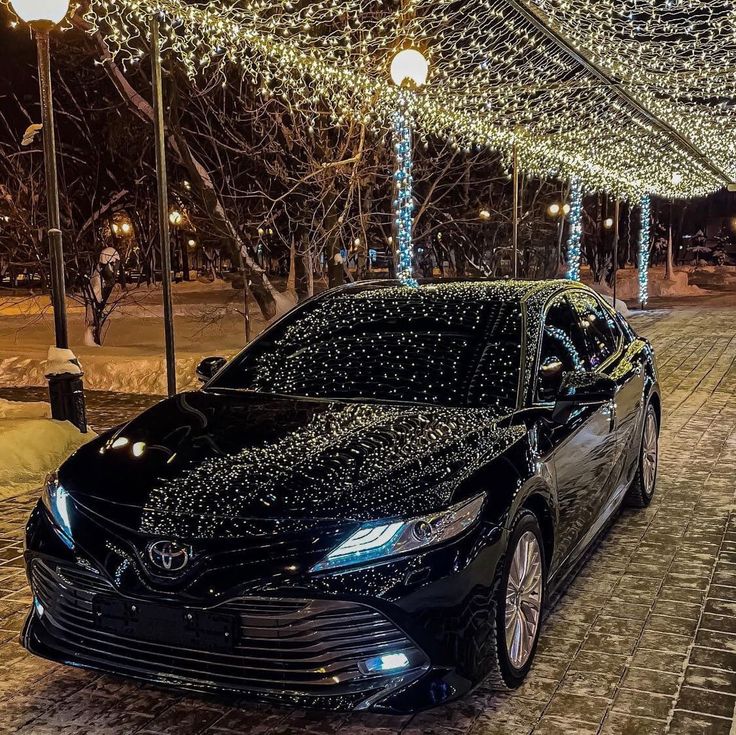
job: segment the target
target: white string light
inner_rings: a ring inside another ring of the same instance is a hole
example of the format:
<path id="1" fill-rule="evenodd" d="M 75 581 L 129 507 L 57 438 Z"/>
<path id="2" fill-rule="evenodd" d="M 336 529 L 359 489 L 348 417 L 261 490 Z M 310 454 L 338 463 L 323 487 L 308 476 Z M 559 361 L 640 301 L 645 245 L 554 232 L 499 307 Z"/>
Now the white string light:
<path id="1" fill-rule="evenodd" d="M 395 186 L 395 199 L 393 206 L 394 226 L 397 240 L 398 262 L 398 279 L 407 286 L 418 286 L 417 282 L 413 275 L 413 244 L 412 237 L 414 204 L 413 197 L 411 116 L 411 101 L 408 93 L 403 91 L 399 96 L 400 104 L 393 117 L 394 147 L 396 156 L 397 166 L 394 176 Z"/>
<path id="2" fill-rule="evenodd" d="M 650 199 L 649 195 L 643 195 L 640 201 L 640 228 L 639 241 L 638 264 L 639 301 L 643 309 L 648 300 L 648 274 L 650 247 Z"/>
<path id="3" fill-rule="evenodd" d="M 567 258 L 568 266 L 566 277 L 569 280 L 579 281 L 580 277 L 582 222 L 583 193 L 581 183 L 579 179 L 574 179 L 571 183 L 571 194 L 569 218 L 569 231 L 567 243 Z"/>
<path id="4" fill-rule="evenodd" d="M 124 63 L 134 63 L 143 55 L 149 15 L 163 13 L 164 46 L 177 55 L 189 75 L 239 73 L 260 86 L 263 95 L 285 95 L 300 109 L 329 108 L 335 124 L 354 118 L 376 130 L 387 129 L 400 91 L 388 81 L 388 70 L 398 39 L 405 38 L 426 49 L 432 71 L 427 86 L 417 94 L 412 118 L 423 133 L 449 138 L 460 149 L 486 145 L 508 156 L 515 143 L 524 172 L 537 177 L 579 178 L 587 190 L 605 190 L 618 197 L 638 199 L 644 193 L 683 197 L 706 194 L 724 185 L 700 157 L 606 85 L 504 0 L 405 0 L 400 10 L 379 0 L 246 0 L 236 5 L 226 0 L 197 5 L 178 0 L 92 0 L 84 18 L 104 34 L 111 51 Z M 547 15 L 557 30 L 623 81 L 620 85 L 690 140 L 718 166 L 736 177 L 736 143 L 728 100 L 736 97 L 736 75 L 725 72 L 735 64 L 731 11 L 723 0 L 715 7 L 703 0 L 691 0 L 670 10 L 625 0 L 584 0 L 578 4 L 551 0 L 526 0 Z M 683 171 L 683 181 L 674 187 L 671 170 Z"/>

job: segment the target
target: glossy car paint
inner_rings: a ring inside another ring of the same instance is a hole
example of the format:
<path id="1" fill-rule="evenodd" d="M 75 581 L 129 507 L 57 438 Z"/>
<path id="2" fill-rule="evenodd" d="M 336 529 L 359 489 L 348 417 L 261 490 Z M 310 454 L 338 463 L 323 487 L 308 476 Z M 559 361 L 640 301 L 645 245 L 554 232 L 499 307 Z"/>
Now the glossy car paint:
<path id="1" fill-rule="evenodd" d="M 26 649 L 48 658 L 199 691 L 233 691 L 256 698 L 336 709 L 364 708 L 401 713 L 435 705 L 470 691 L 488 672 L 494 643 L 490 636 L 497 567 L 506 550 L 511 522 L 523 506 L 539 515 L 548 562 L 548 600 L 620 504 L 636 469 L 644 408 L 650 400 L 660 409 L 652 348 L 609 310 L 620 331 L 616 352 L 598 370 L 615 380 L 619 389 L 612 405 L 579 407 L 565 424 L 550 420 L 551 406 L 536 400 L 534 390 L 546 310 L 551 298 L 588 289 L 568 282 L 477 282 L 463 289 L 499 289 L 519 306 L 524 323 L 517 401 L 512 407 L 447 407 L 425 404 L 349 401 L 242 393 L 213 388 L 177 395 L 79 449 L 59 470 L 59 481 L 68 493 L 73 545 L 72 549 L 40 502 L 28 522 L 26 559 L 30 578 L 37 563 L 88 570 L 126 600 L 153 601 L 196 611 L 240 599 L 348 601 L 378 612 L 419 651 L 416 667 L 382 680 L 375 691 L 332 691 L 328 683 L 302 691 L 293 686 L 228 683 L 214 675 L 181 675 L 174 666 L 149 667 L 143 659 L 113 660 L 80 630 L 62 645 L 48 611 L 32 608 L 21 638 Z M 309 569 L 365 521 L 412 517 L 443 508 L 481 492 L 487 495 L 479 523 L 444 545 L 369 565 L 315 573 Z M 186 546 L 192 562 L 174 574 L 154 566 L 148 548 L 162 538 Z M 352 290 L 397 288 L 384 282 L 345 287 Z"/>

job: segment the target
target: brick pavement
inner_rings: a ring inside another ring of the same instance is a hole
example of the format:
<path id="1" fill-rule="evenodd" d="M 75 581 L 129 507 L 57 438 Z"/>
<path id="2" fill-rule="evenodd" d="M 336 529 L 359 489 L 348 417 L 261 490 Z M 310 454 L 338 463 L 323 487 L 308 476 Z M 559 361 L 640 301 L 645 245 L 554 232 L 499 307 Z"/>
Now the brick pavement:
<path id="1" fill-rule="evenodd" d="M 22 526 L 35 498 L 26 495 L 0 504 L 0 733 L 75 735 L 133 733 L 144 735 L 325 734 L 420 735 L 499 735 L 508 733 L 625 734 L 692 733 L 736 735 L 736 512 L 736 308 L 714 308 L 705 302 L 675 311 L 651 313 L 632 319 L 640 331 L 652 339 L 657 349 L 664 394 L 664 422 L 658 492 L 651 507 L 642 512 L 624 510 L 546 621 L 535 666 L 525 686 L 510 694 L 496 694 L 482 687 L 459 702 L 411 717 L 314 713 L 245 704 L 237 708 L 216 700 L 186 697 L 114 678 L 50 664 L 26 655 L 15 641 L 30 599 L 21 565 Z"/>

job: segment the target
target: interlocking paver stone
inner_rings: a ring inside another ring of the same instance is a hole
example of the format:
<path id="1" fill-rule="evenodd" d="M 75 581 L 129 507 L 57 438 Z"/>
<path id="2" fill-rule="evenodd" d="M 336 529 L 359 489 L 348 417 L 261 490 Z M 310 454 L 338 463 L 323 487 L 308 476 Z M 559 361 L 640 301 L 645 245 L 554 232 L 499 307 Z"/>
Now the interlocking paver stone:
<path id="1" fill-rule="evenodd" d="M 30 657 L 17 644 L 17 634 L 31 599 L 20 560 L 24 522 L 36 498 L 31 494 L 0 502 L 0 733 L 83 735 L 196 735 L 333 735 L 429 735 L 593 734 L 610 735 L 736 735 L 736 512 L 736 335 L 723 328 L 736 323 L 736 306 L 714 306 L 705 298 L 700 306 L 647 312 L 631 318 L 637 329 L 656 346 L 665 401 L 658 492 L 650 508 L 639 512 L 624 510 L 550 614 L 540 641 L 538 660 L 527 682 L 515 693 L 493 693 L 483 686 L 464 700 L 410 718 L 356 713 L 338 715 L 192 697 L 96 673 L 62 667 Z M 113 424 L 120 412 L 135 413 L 152 399 L 101 394 L 92 398 L 91 420 L 98 428 Z"/>

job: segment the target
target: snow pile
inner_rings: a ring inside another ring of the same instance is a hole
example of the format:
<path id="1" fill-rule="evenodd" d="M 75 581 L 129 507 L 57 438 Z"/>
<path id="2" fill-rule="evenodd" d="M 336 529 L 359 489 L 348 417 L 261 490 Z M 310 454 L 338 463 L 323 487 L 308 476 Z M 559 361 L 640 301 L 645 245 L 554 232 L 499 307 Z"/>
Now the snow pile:
<path id="1" fill-rule="evenodd" d="M 39 487 L 47 473 L 54 470 L 72 451 L 96 435 L 92 432 L 83 435 L 71 423 L 51 420 L 49 404 L 37 402 L 12 402 L 0 398 L 0 498 L 13 496 Z"/>
<path id="2" fill-rule="evenodd" d="M 629 317 L 631 313 L 627 306 L 625 302 L 620 299 L 616 298 L 616 302 L 615 307 L 620 314 L 625 317 Z M 614 304 L 612 295 L 601 293 L 601 297 L 610 305 Z"/>
<path id="3" fill-rule="evenodd" d="M 70 374 L 77 375 L 82 375 L 82 370 L 80 364 L 71 349 L 49 346 L 45 368 L 45 376 Z"/>

